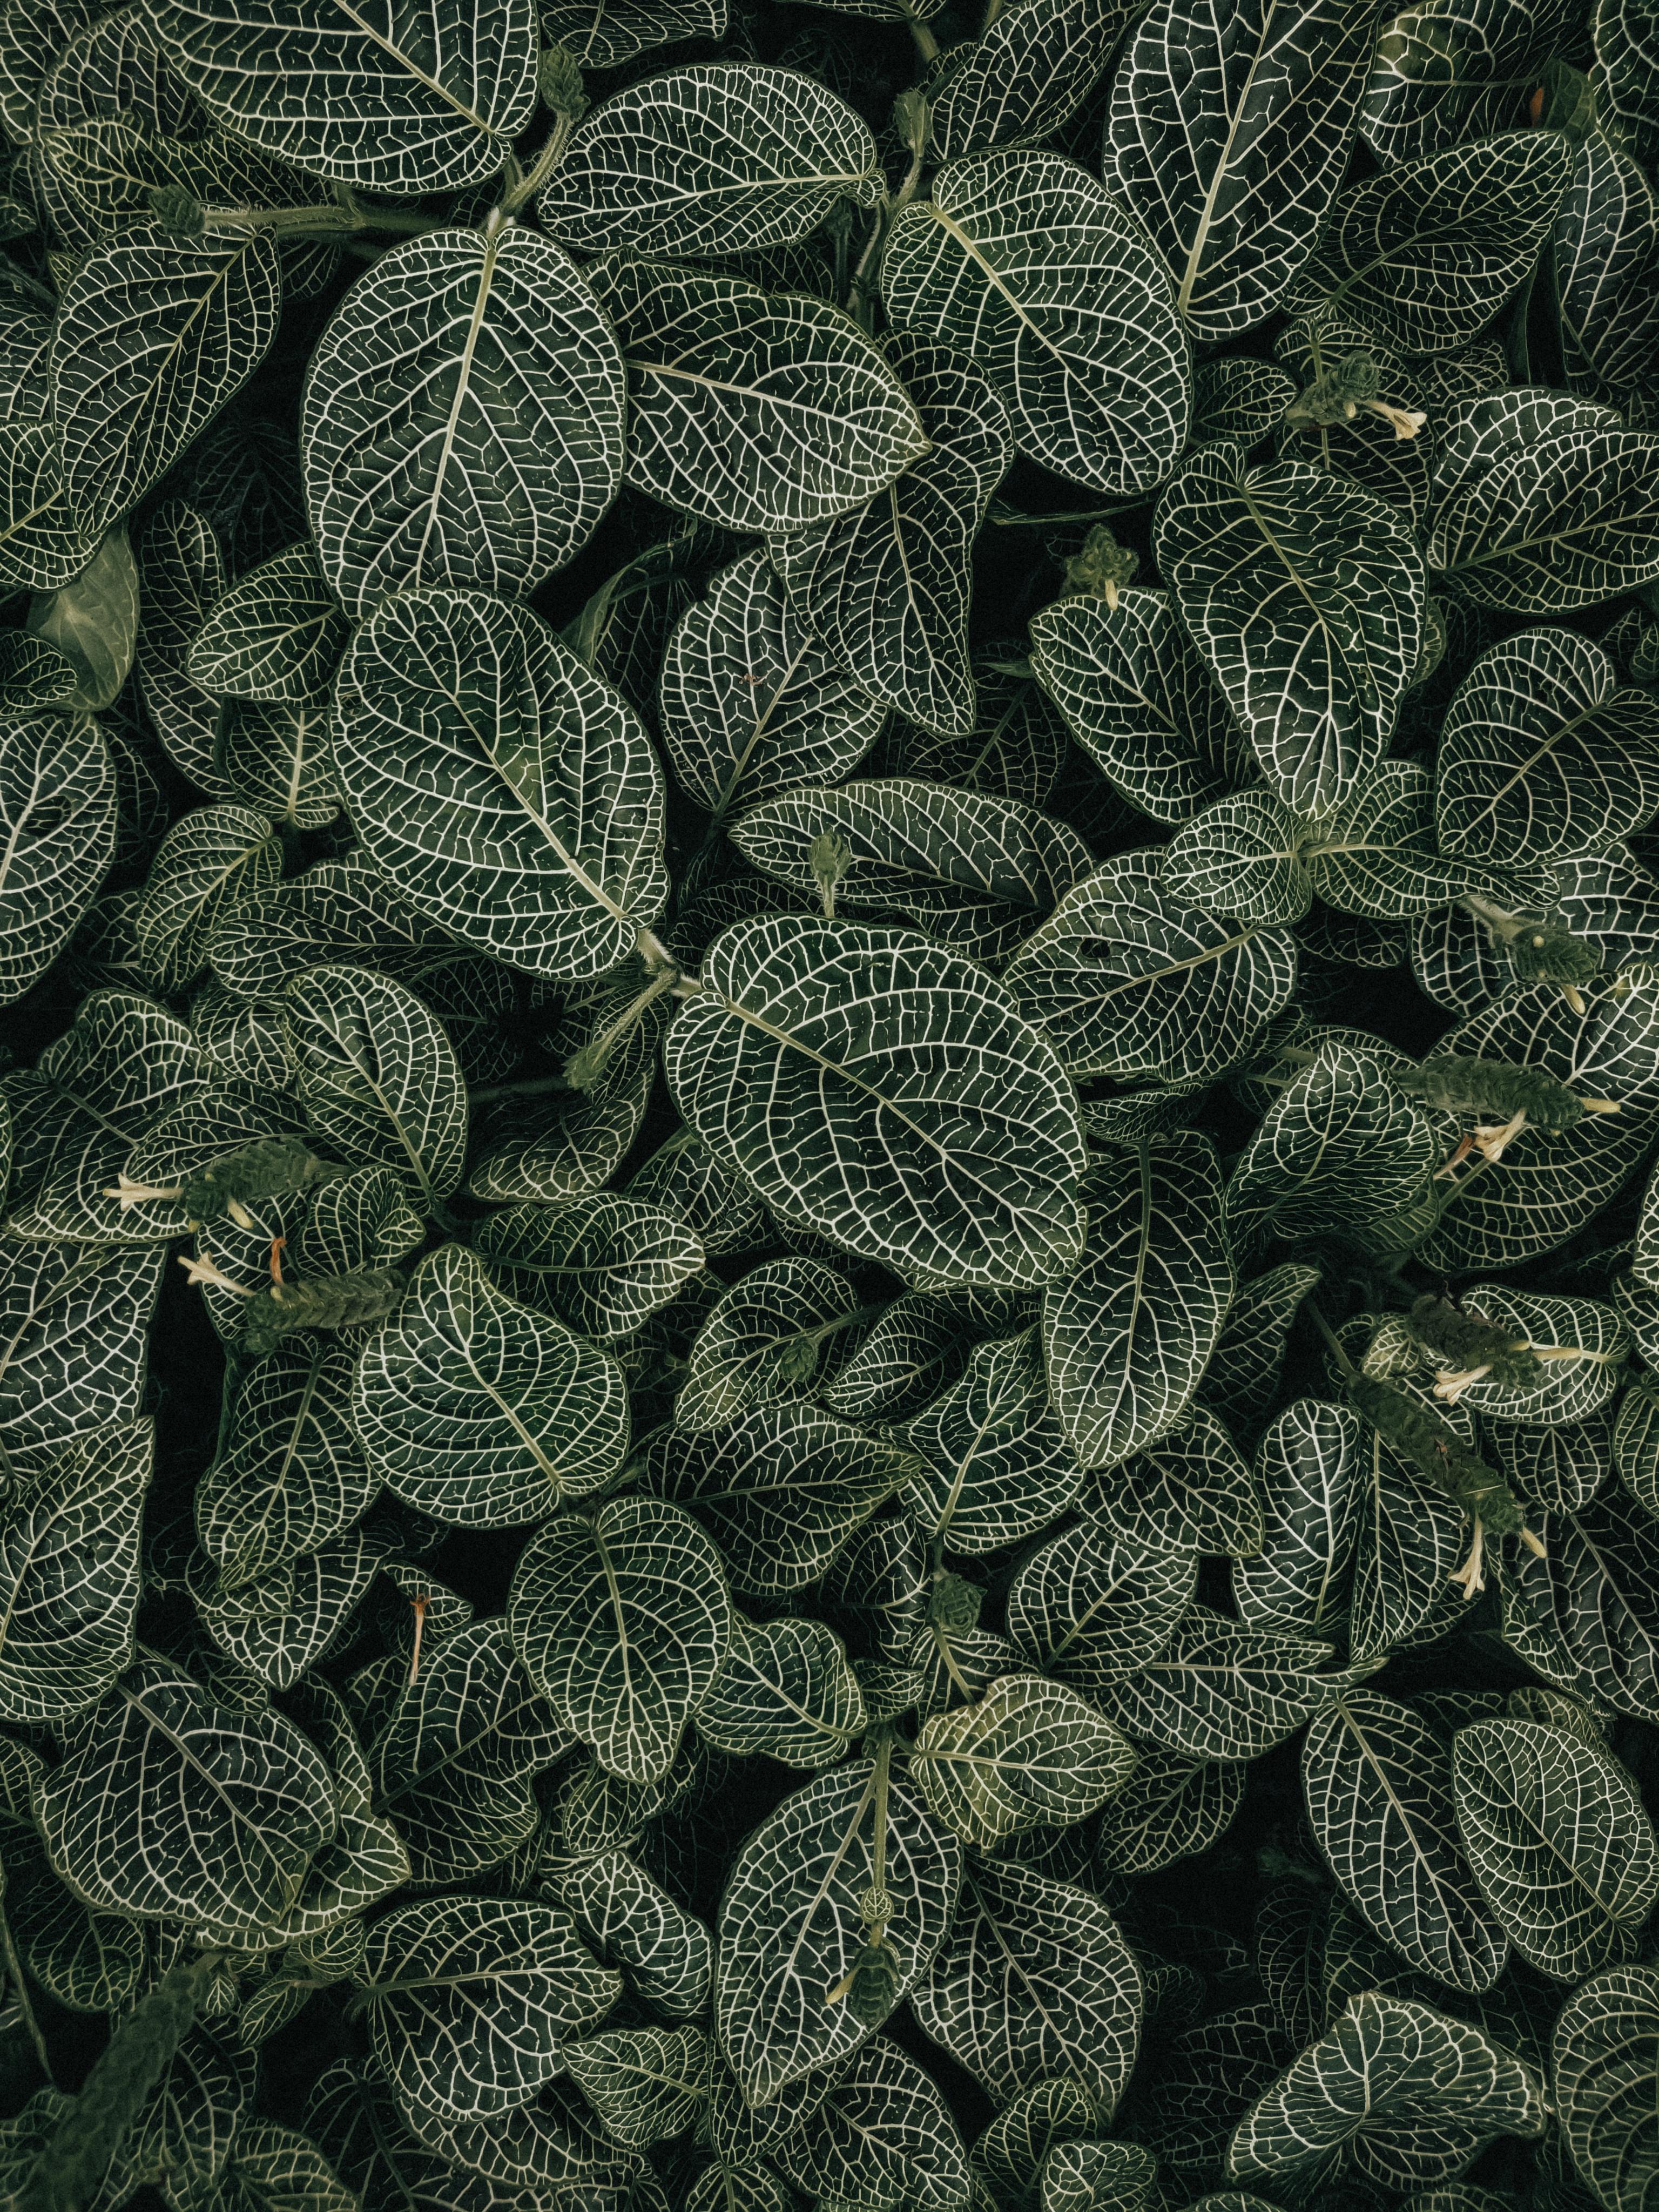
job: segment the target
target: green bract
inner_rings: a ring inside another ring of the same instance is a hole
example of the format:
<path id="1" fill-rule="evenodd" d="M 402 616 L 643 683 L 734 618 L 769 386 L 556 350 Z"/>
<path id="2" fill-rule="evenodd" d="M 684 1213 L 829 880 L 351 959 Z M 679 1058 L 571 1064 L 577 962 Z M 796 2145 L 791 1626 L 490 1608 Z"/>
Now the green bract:
<path id="1" fill-rule="evenodd" d="M 1659 2212 L 1659 15 L 1645 0 L 0 0 L 0 2212 Z"/>

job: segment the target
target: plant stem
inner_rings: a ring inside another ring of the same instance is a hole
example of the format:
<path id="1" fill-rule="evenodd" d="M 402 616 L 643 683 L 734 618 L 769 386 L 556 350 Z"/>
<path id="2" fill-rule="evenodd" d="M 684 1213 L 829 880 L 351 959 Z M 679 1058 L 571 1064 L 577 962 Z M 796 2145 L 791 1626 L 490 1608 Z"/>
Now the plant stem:
<path id="1" fill-rule="evenodd" d="M 536 156 L 529 171 L 507 189 L 499 210 L 503 218 L 510 219 L 541 191 L 563 156 L 574 125 L 574 117 L 562 113 L 556 116 L 548 139 Z"/>
<path id="2" fill-rule="evenodd" d="M 6 1967 L 39 2063 L 51 2088 L 58 2088 L 48 2049 L 27 1992 L 25 1975 L 7 1916 L 0 1907 L 0 1944 L 3 1948 Z"/>

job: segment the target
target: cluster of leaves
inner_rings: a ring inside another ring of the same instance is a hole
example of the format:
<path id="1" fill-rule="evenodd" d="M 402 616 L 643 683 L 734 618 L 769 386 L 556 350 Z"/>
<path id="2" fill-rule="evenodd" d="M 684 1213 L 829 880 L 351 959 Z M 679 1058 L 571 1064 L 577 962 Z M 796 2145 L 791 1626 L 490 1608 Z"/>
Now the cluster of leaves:
<path id="1" fill-rule="evenodd" d="M 1386 21 L 1367 0 L 843 0 L 840 13 L 751 0 L 0 0 L 0 2197 L 30 2212 L 1652 2212 L 1659 2161 L 1659 16 L 1650 1 L 1420 0 Z"/>

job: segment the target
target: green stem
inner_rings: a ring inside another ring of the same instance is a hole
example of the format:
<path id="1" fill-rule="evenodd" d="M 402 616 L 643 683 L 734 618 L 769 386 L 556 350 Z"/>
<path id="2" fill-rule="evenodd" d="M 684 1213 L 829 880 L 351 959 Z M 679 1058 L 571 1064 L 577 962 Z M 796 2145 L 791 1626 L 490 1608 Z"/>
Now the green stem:
<path id="1" fill-rule="evenodd" d="M 1346 1380 L 1358 1379 L 1359 1370 L 1356 1368 L 1346 1349 L 1332 1329 L 1317 1304 L 1310 1299 L 1306 1309 L 1326 1340 L 1328 1345 L 1338 1361 L 1340 1370 Z"/>
<path id="2" fill-rule="evenodd" d="M 576 118 L 562 112 L 556 115 L 549 137 L 535 158 L 530 169 L 508 188 L 502 198 L 500 212 L 503 218 L 510 219 L 543 189 L 566 151 Z"/>
<path id="3" fill-rule="evenodd" d="M 284 237 L 349 240 L 367 230 L 416 235 L 455 226 L 451 220 L 402 210 L 370 210 L 354 204 L 337 207 L 311 206 L 273 209 L 203 207 L 203 231 L 208 234 L 244 234 L 260 230 Z"/>
<path id="4" fill-rule="evenodd" d="M 6 1914 L 0 1908 L 0 1939 L 8 1972 L 36 2056 L 48 2084 L 55 2090 L 58 2085 L 46 2045 L 27 1992 L 25 1975 Z"/>

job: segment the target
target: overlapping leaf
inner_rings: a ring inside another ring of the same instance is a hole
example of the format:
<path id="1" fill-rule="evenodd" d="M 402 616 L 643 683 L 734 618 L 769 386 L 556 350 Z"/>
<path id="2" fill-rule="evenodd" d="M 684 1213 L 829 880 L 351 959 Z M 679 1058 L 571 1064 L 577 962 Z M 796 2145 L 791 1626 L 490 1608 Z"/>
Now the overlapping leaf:
<path id="1" fill-rule="evenodd" d="M 389 592 L 449 586 L 519 598 L 578 551 L 616 492 L 623 464 L 623 369 L 614 337 L 580 275 L 556 244 L 520 228 L 486 236 L 474 230 L 442 230 L 395 247 L 347 295 L 321 339 L 308 374 L 301 432 L 307 501 L 325 576 L 352 616 L 367 617 Z"/>
<path id="2" fill-rule="evenodd" d="M 784 1215 L 828 1231 L 854 1252 L 895 1260 L 938 1279 L 1019 1287 L 1040 1283 L 1062 1268 L 1081 1243 L 1075 1186 L 1084 1167 L 1075 1107 L 1055 1054 L 984 973 L 910 932 L 828 922 L 803 925 L 760 918 L 726 932 L 710 953 L 698 993 L 677 1017 L 666 1048 L 669 1083 L 689 1122 Z M 948 1031 L 942 1020 L 946 993 L 953 1008 Z"/>
<path id="3" fill-rule="evenodd" d="M 1056 473 L 1110 497 L 1151 489 L 1170 470 L 1186 434 L 1190 404 L 1187 348 L 1167 280 L 1134 224 L 1085 170 L 1052 153 L 996 150 L 955 162 L 933 180 L 933 199 L 907 207 L 896 222 L 883 264 L 884 300 L 898 326 L 975 357 L 1007 406 L 1019 448 Z"/>

